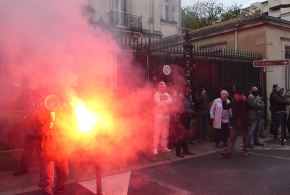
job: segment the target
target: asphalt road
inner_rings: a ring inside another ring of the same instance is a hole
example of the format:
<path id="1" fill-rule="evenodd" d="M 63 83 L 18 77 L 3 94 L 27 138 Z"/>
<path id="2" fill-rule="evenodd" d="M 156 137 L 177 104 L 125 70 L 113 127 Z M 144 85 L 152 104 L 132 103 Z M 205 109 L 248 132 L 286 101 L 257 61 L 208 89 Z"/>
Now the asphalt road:
<path id="1" fill-rule="evenodd" d="M 235 150 L 230 159 L 223 157 L 218 153 L 214 153 L 198 157 L 185 160 L 134 171 L 132 172 L 129 186 L 128 195 L 151 194 L 157 195 L 172 194 L 207 194 L 211 195 L 218 194 L 228 195 L 239 194 L 290 194 L 290 187 L 289 183 L 290 179 L 290 150 L 280 149 L 252 149 L 247 157 L 242 157 L 242 150 Z"/>
<path id="2" fill-rule="evenodd" d="M 282 147 L 272 147 L 274 143 L 269 142 L 266 147 L 259 147 L 249 150 L 249 155 L 243 158 L 241 149 L 236 149 L 232 154 L 232 158 L 229 159 L 222 156 L 217 152 L 201 156 L 150 167 L 141 169 L 135 170 L 130 173 L 130 177 L 127 188 L 128 195 L 163 195 L 172 194 L 181 195 L 185 194 L 204 195 L 217 195 L 250 194 L 257 195 L 261 194 L 265 195 L 270 194 L 290 194 L 290 146 Z M 67 185 L 66 194 L 74 195 L 75 194 L 90 195 L 94 193 L 78 183 L 71 183 Z M 32 192 L 20 194 L 22 195 L 36 195 L 41 194 L 39 190 Z"/>

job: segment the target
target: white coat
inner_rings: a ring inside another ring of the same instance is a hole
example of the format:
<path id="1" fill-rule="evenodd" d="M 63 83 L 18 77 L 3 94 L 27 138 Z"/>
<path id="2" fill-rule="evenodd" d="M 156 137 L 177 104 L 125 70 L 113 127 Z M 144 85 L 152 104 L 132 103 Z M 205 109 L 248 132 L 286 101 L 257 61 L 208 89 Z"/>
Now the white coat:
<path id="1" fill-rule="evenodd" d="M 213 121 L 213 127 L 216 129 L 221 129 L 221 123 L 228 123 L 229 121 L 229 110 L 224 110 L 222 106 L 222 102 L 221 98 L 216 98 L 218 99 L 215 99 L 210 109 L 210 116 L 211 120 L 212 118 L 216 119 Z M 229 101 L 227 98 L 227 103 L 229 103 Z"/>

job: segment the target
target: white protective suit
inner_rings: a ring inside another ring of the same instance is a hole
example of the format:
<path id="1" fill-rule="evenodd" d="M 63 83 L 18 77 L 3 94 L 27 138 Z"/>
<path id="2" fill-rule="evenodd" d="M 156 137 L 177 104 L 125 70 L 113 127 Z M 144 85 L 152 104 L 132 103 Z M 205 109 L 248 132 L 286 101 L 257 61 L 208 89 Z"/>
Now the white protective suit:
<path id="1" fill-rule="evenodd" d="M 154 149 L 158 149 L 159 140 L 162 150 L 166 149 L 168 133 L 169 133 L 169 124 L 170 120 L 169 115 L 169 105 L 173 103 L 171 98 L 169 94 L 165 92 L 166 93 L 160 93 L 159 91 L 154 94 L 155 109 L 154 122 L 154 128 L 153 145 Z M 163 82 L 159 82 L 161 83 L 165 85 Z"/>

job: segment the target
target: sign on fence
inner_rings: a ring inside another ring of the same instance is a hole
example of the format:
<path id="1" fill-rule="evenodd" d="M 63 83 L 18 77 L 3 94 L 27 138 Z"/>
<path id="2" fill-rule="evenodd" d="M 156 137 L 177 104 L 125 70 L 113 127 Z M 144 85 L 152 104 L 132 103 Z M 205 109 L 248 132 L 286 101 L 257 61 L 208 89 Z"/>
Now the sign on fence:
<path id="1" fill-rule="evenodd" d="M 256 67 L 261 67 L 276 66 L 288 66 L 290 63 L 289 59 L 286 59 L 282 60 L 257 60 L 253 61 L 253 66 Z"/>

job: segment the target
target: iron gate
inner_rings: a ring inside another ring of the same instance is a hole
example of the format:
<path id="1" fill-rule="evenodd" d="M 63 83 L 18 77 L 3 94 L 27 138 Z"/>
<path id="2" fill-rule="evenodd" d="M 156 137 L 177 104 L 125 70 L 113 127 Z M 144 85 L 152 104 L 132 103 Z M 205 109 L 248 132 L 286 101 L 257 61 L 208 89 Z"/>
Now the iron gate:
<path id="1" fill-rule="evenodd" d="M 139 63 L 146 71 L 148 81 L 152 80 L 152 73 L 157 75 L 159 79 L 167 82 L 170 78 L 162 73 L 162 67 L 167 64 L 171 65 L 172 64 L 178 65 L 184 69 L 184 75 L 189 81 L 192 87 L 193 91 L 197 88 L 198 84 L 204 84 L 210 96 L 211 101 L 215 98 L 214 95 L 215 90 L 219 87 L 229 90 L 230 86 L 234 84 L 236 85 L 246 93 L 250 91 L 250 86 L 257 86 L 261 92 L 262 80 L 262 74 L 260 68 L 253 68 L 253 60 L 262 60 L 262 55 L 258 53 L 242 51 L 237 51 L 217 48 L 213 49 L 212 48 L 204 49 L 197 46 L 192 46 L 190 53 L 185 53 L 188 51 L 181 46 L 175 46 L 166 42 L 160 42 L 142 41 L 134 41 L 120 39 L 119 43 L 125 49 L 131 48 L 134 58 L 134 63 Z"/>

